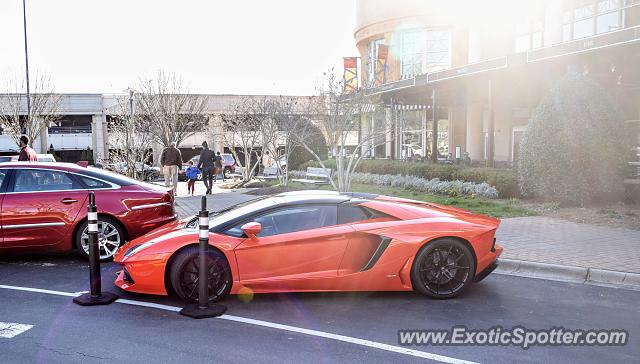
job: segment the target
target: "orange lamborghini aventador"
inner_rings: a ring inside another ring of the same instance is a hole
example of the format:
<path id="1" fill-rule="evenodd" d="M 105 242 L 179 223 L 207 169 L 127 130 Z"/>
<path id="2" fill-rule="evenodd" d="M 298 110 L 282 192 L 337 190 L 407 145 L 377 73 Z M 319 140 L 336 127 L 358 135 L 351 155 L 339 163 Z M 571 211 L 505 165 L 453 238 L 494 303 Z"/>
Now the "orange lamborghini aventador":
<path id="1" fill-rule="evenodd" d="M 211 301 L 219 300 L 228 294 L 243 292 L 262 293 L 324 291 L 418 291 L 433 298 L 449 298 L 457 296 L 471 283 L 483 279 L 496 268 L 502 248 L 495 244 L 494 236 L 499 223 L 498 219 L 470 213 L 464 210 L 423 202 L 370 194 L 303 191 L 260 198 L 211 215 L 209 226 L 210 249 L 208 253 L 209 295 Z M 198 219 L 194 218 L 168 224 L 128 243 L 119 249 L 114 260 L 123 267 L 114 283 L 123 290 L 160 295 L 172 293 L 191 303 L 198 298 Z"/>

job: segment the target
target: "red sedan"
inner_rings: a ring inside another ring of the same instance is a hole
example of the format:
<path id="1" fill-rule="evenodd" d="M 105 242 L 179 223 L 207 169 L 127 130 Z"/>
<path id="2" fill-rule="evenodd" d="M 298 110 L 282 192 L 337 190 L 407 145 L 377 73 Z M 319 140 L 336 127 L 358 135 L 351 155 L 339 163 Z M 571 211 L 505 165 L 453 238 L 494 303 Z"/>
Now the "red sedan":
<path id="1" fill-rule="evenodd" d="M 94 168 L 87 168 L 65 163 L 12 162 L 0 164 L 0 253 L 23 252 L 66 251 L 77 248 L 83 256 L 88 257 L 87 215 L 88 191 L 94 191 L 99 215 L 99 230 L 100 258 L 104 261 L 111 259 L 119 246 L 129 239 L 133 239 L 176 219 L 173 195 L 170 189 L 137 181 L 117 174 Z"/>

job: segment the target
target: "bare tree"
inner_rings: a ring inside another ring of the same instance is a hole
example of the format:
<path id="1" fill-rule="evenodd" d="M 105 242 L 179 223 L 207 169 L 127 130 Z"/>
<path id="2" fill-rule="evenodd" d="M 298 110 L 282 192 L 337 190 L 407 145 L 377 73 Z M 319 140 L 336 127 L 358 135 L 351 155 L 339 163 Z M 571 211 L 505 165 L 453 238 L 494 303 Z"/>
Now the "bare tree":
<path id="1" fill-rule="evenodd" d="M 27 116 L 27 98 L 24 86 L 24 82 L 13 78 L 7 79 L 7 90 L 11 92 L 0 99 L 0 126 L 4 129 L 5 133 L 9 134 L 18 146 L 21 135 L 26 135 L 29 139 L 31 146 L 32 146 L 37 137 L 59 118 L 62 101 L 62 95 L 54 93 L 49 77 L 44 75 L 36 75 L 35 80 L 32 85 L 32 91 L 29 98 L 30 104 L 30 111 Z"/>
<path id="2" fill-rule="evenodd" d="M 323 73 L 322 81 L 318 89 L 318 96 L 312 99 L 309 113 L 312 118 L 312 122 L 318 127 L 324 136 L 332 158 L 336 160 L 336 169 L 334 177 L 330 181 L 334 189 L 338 191 L 349 191 L 351 187 L 351 176 L 364 156 L 361 152 L 364 145 L 374 147 L 384 143 L 384 135 L 390 131 L 390 125 L 379 125 L 373 130 L 362 130 L 360 117 L 365 106 L 372 102 L 363 92 L 351 93 L 344 93 L 343 81 L 337 76 L 333 69 Z M 326 168 L 325 164 L 309 145 L 304 133 L 296 133 L 299 143 L 316 158 L 322 167 Z"/>
<path id="3" fill-rule="evenodd" d="M 224 130 L 223 135 L 223 143 L 228 146 L 236 161 L 239 161 L 242 165 L 242 176 L 245 182 L 249 182 L 259 164 L 261 158 L 260 147 L 263 143 L 263 128 L 261 124 L 262 118 L 255 114 L 256 107 L 254 98 L 244 98 L 230 105 L 230 111 L 221 116 Z M 252 165 L 252 156 L 257 157 L 257 163 Z M 235 147 L 240 147 L 242 155 L 239 154 Z"/>
<path id="4" fill-rule="evenodd" d="M 288 174 L 286 169 L 288 165 L 289 158 L 294 151 L 299 145 L 300 135 L 296 137 L 295 133 L 303 133 L 303 121 L 299 112 L 306 108 L 300 107 L 298 98 L 290 97 L 278 96 L 276 97 L 265 97 L 254 102 L 254 114 L 259 118 L 262 132 L 263 152 L 269 152 L 273 158 L 278 170 L 282 172 L 278 174 L 279 181 L 283 186 L 288 186 Z"/>
<path id="5" fill-rule="evenodd" d="M 159 71 L 155 79 L 149 78 L 141 80 L 137 96 L 136 104 L 139 114 L 149 119 L 153 126 L 150 130 L 151 135 L 161 144 L 166 147 L 170 146 L 172 142 L 179 144 L 195 133 L 204 130 L 207 123 L 205 112 L 208 101 L 208 97 L 204 95 L 189 94 L 187 89 L 183 85 L 181 78 L 173 74 L 169 74 Z"/>
<path id="6" fill-rule="evenodd" d="M 119 96 L 111 111 L 111 119 L 108 126 L 109 130 L 109 140 L 110 158 L 112 162 L 125 167 L 120 170 L 130 177 L 140 179 L 144 179 L 144 164 L 148 161 L 152 154 L 153 134 L 151 133 L 152 125 L 149 119 L 141 115 L 136 114 L 131 108 L 132 104 L 127 96 Z"/>

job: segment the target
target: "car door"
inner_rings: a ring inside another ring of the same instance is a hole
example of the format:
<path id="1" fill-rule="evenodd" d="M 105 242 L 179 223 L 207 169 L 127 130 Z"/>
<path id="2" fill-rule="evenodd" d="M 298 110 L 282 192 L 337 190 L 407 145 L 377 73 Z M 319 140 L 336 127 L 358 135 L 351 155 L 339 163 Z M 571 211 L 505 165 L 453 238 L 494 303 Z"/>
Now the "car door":
<path id="1" fill-rule="evenodd" d="M 70 230 L 87 197 L 87 193 L 72 175 L 61 170 L 32 168 L 13 169 L 13 174 L 2 202 L 2 215 L 3 247 L 28 247 L 54 245 L 58 243 L 63 239 L 69 239 Z"/>
<path id="2" fill-rule="evenodd" d="M 288 289 L 297 289 L 290 283 L 307 278 L 321 278 L 336 277 L 338 268 L 353 228 L 347 225 L 337 226 L 337 206 L 333 205 L 303 205 L 282 207 L 263 213 L 228 230 L 227 234 L 232 235 L 242 234 L 240 228 L 244 223 L 251 221 L 259 222 L 263 227 L 256 239 L 246 238 L 235 250 L 239 270 L 240 280 L 243 284 L 264 283 L 265 288 L 271 284 L 279 285 L 286 284 Z"/>

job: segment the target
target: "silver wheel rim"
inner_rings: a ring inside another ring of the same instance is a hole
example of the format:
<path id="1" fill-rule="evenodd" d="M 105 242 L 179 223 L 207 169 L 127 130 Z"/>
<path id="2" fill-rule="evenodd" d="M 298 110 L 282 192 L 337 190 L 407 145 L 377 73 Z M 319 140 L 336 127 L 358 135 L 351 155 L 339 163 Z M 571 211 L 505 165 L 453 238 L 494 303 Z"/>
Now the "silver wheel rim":
<path id="1" fill-rule="evenodd" d="M 100 259 L 107 259 L 113 256 L 120 245 L 121 241 L 120 234 L 115 226 L 108 222 L 102 221 L 98 221 L 98 233 L 99 251 Z M 86 226 L 82 233 L 80 241 L 82 248 L 87 255 L 89 254 L 89 244 L 88 239 L 87 228 Z"/>

